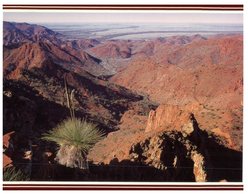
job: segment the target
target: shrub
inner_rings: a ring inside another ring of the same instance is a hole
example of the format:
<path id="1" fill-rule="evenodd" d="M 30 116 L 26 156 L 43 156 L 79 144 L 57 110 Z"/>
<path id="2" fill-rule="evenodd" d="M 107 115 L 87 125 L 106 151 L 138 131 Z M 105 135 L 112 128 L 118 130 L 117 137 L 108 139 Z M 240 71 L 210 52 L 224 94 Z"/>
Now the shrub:
<path id="1" fill-rule="evenodd" d="M 55 128 L 47 133 L 43 135 L 42 139 L 48 141 L 52 141 L 59 145 L 59 149 L 56 156 L 56 160 L 59 164 L 64 165 L 68 167 L 73 168 L 87 169 L 87 155 L 89 150 L 103 137 L 103 133 L 98 129 L 96 125 L 89 123 L 84 120 L 79 119 L 75 118 L 72 118 L 65 120 L 61 123 Z"/>

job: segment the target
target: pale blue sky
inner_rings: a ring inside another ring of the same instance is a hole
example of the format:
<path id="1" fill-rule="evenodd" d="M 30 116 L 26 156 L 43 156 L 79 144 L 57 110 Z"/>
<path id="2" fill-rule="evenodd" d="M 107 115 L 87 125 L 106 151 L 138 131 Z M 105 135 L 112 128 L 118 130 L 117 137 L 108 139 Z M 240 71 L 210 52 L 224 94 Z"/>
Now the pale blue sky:
<path id="1" fill-rule="evenodd" d="M 3 20 L 6 21 L 20 22 L 37 23 L 87 23 L 85 22 L 94 23 L 108 22 L 111 23 L 165 23 L 220 23 L 239 24 L 243 24 L 243 14 L 235 12 L 236 13 L 213 13 L 203 13 L 205 12 L 197 13 L 150 13 L 152 12 L 142 13 L 109 13 L 110 12 L 102 13 L 78 13 L 67 12 L 63 13 L 59 12 L 56 13 L 54 12 L 5 12 L 3 14 Z"/>

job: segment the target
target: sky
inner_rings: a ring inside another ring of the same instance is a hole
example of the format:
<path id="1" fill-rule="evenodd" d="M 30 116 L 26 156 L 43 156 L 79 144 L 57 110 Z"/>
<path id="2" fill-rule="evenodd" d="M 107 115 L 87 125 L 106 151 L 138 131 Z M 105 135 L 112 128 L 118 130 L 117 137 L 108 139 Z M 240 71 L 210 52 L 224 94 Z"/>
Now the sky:
<path id="1" fill-rule="evenodd" d="M 128 13 L 118 12 L 112 13 L 106 12 L 88 13 L 76 12 L 78 13 L 66 12 L 3 12 L 3 20 L 6 21 L 16 22 L 39 23 L 104 23 L 166 23 L 215 23 L 238 24 L 243 24 L 243 14 L 235 12 L 231 13 L 218 13 L 214 12 L 208 13 L 203 12 L 197 13 L 160 13 L 145 12 Z"/>

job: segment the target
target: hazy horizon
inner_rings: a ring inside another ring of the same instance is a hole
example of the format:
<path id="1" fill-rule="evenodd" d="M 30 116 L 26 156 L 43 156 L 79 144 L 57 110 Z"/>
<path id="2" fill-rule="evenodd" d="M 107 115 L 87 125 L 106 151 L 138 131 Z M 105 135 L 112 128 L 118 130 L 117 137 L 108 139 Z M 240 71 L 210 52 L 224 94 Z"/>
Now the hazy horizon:
<path id="1" fill-rule="evenodd" d="M 143 23 L 180 24 L 186 23 L 195 24 L 234 24 L 243 25 L 243 14 L 241 13 L 204 13 L 205 12 L 197 13 L 172 13 L 168 12 L 162 13 L 153 13 L 149 12 L 145 13 L 140 12 L 134 13 L 99 13 L 81 13 L 63 12 L 65 13 L 57 12 L 50 13 L 44 12 L 3 12 L 3 20 L 13 22 L 39 23 L 71 23 L 75 24 L 86 23 L 123 23 L 128 24 Z"/>

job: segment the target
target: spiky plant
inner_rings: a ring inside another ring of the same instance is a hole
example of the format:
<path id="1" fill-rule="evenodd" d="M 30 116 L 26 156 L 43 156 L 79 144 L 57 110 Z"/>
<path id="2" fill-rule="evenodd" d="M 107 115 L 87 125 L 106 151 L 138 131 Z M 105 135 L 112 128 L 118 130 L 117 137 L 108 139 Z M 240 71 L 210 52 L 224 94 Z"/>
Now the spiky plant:
<path id="1" fill-rule="evenodd" d="M 4 168 L 3 171 L 3 181 L 28 181 L 29 179 L 30 178 L 26 175 L 20 170 L 18 170 L 14 167 L 6 167 L 8 168 Z"/>
<path id="2" fill-rule="evenodd" d="M 61 123 L 55 128 L 44 135 L 42 139 L 48 141 L 52 141 L 59 145 L 59 149 L 56 156 L 56 160 L 59 164 L 64 165 L 68 167 L 74 168 L 87 169 L 87 156 L 89 149 L 93 147 L 103 136 L 103 133 L 98 129 L 96 125 L 93 124 L 80 119 L 74 118 L 70 118 L 65 120 Z"/>

